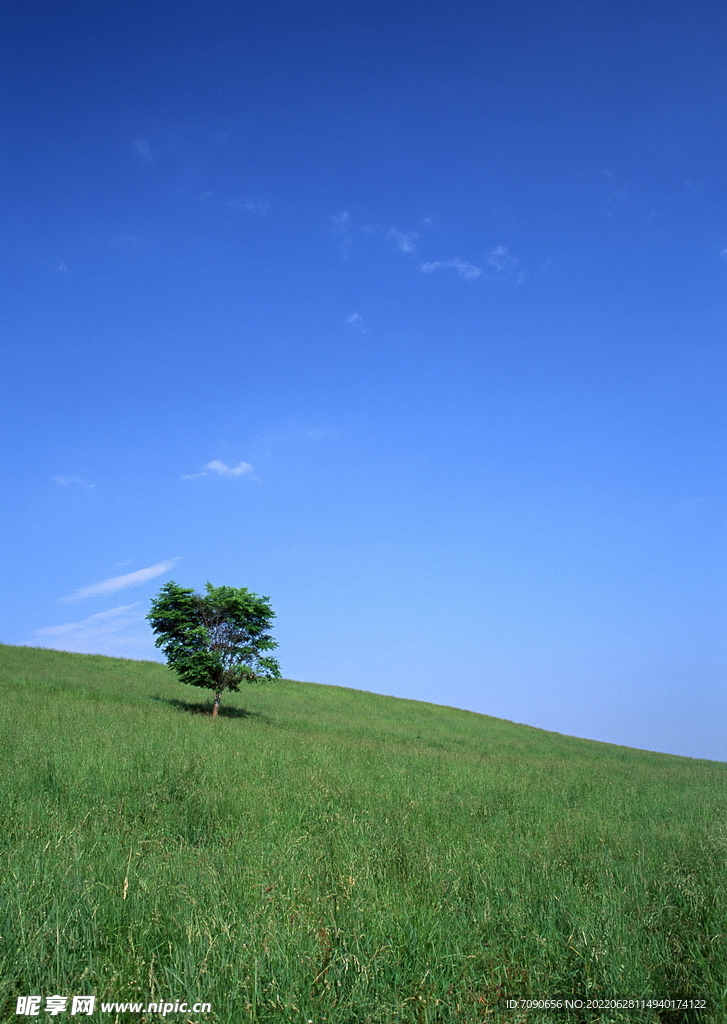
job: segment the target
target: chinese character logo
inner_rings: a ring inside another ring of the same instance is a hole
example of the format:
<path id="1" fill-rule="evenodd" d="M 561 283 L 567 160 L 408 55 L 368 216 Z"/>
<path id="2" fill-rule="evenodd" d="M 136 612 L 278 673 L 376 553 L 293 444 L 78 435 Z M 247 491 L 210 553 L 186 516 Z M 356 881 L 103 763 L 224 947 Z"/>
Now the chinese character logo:
<path id="1" fill-rule="evenodd" d="M 63 997 L 58 995 L 53 995 L 46 998 L 45 1012 L 53 1016 L 65 1011 L 67 1003 L 67 997 Z"/>
<path id="2" fill-rule="evenodd" d="M 93 1013 L 95 1002 L 95 996 L 74 996 L 71 1010 L 71 1014 L 82 1013 L 89 1015 Z"/>
<path id="3" fill-rule="evenodd" d="M 41 996 L 22 996 L 17 998 L 16 1015 L 38 1015 L 41 1002 Z"/>

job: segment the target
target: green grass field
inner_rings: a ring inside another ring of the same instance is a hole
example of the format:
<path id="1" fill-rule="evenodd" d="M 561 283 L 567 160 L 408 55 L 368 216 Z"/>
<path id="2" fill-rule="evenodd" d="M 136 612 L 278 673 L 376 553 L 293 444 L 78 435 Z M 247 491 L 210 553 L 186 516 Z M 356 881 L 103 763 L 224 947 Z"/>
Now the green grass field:
<path id="1" fill-rule="evenodd" d="M 308 683 L 282 681 L 224 696 L 220 720 L 204 715 L 206 691 L 184 687 L 164 665 L 27 648 L 0 647 L 0 803 L 1 807 L 0 1020 L 15 1021 L 18 996 L 96 994 L 94 1016 L 46 1015 L 42 1004 L 38 1020 L 152 1021 L 161 1014 L 99 1011 L 100 1003 L 162 1000 L 212 1003 L 209 1014 L 169 1013 L 165 1020 L 234 1024 L 251 1021 L 341 1024 L 634 1021 L 727 1021 L 727 765 L 645 752 L 572 738 L 454 709 Z M 705 1000 L 707 1008 L 516 1009 L 507 1007 L 506 999 Z"/>

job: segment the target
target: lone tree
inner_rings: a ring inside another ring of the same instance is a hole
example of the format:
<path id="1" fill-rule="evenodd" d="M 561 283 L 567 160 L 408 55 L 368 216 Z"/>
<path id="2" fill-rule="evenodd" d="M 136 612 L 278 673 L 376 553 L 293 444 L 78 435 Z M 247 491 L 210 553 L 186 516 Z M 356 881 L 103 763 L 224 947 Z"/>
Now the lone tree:
<path id="1" fill-rule="evenodd" d="M 244 588 L 214 587 L 207 582 L 204 595 L 169 580 L 161 589 L 152 602 L 151 611 L 147 617 L 156 636 L 155 645 L 163 650 L 169 665 L 185 683 L 210 689 L 214 692 L 213 717 L 217 717 L 223 690 L 238 691 L 242 682 L 251 683 L 265 679 L 280 678 L 280 668 L 277 660 L 264 654 L 278 646 L 268 631 L 275 614 L 269 604 L 269 598 L 260 596 Z"/>

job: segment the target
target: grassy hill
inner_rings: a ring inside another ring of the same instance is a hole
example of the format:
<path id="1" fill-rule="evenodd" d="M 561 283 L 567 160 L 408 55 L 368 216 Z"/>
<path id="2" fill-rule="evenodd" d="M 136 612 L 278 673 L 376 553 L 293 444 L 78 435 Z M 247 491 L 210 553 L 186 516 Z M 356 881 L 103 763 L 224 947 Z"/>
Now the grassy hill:
<path id="1" fill-rule="evenodd" d="M 167 1012 L 174 1021 L 411 1024 L 542 1021 L 727 1021 L 727 765 L 651 753 L 571 738 L 463 711 L 334 687 L 285 680 L 225 697 L 218 722 L 203 714 L 205 691 L 185 687 L 161 664 L 0 646 L 0 799 L 3 827 L 0 837 L 0 1020 L 16 1021 L 17 996 L 43 995 L 39 1019 L 88 1020 L 87 1016 L 46 1016 L 45 996 L 97 994 L 94 1020 L 160 1020 L 161 1013 L 100 1011 L 102 1002 L 210 1002 L 211 1012 Z M 554 1010 L 507 1008 L 507 999 L 706 1000 L 706 1011 L 683 1006 Z"/>

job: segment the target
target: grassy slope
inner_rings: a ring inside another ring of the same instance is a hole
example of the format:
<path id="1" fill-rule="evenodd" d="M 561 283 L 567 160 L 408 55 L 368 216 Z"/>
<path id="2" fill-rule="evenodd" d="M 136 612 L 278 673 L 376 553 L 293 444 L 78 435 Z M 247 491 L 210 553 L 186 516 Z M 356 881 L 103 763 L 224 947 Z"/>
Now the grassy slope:
<path id="1" fill-rule="evenodd" d="M 561 736 L 458 710 L 338 688 L 286 681 L 225 696 L 220 721 L 192 712 L 205 693 L 182 686 L 163 665 L 0 645 L 0 681 L 4 713 L 0 724 L 1 902 L 0 1020 L 15 1020 L 16 995 L 95 992 L 102 1000 L 205 999 L 211 1007 L 209 1022 L 477 1022 L 481 1021 L 727 1021 L 727 765 L 649 753 Z M 502 997 L 572 998 L 708 998 L 708 1013 L 610 1010 L 602 1014 L 503 1011 Z"/>

